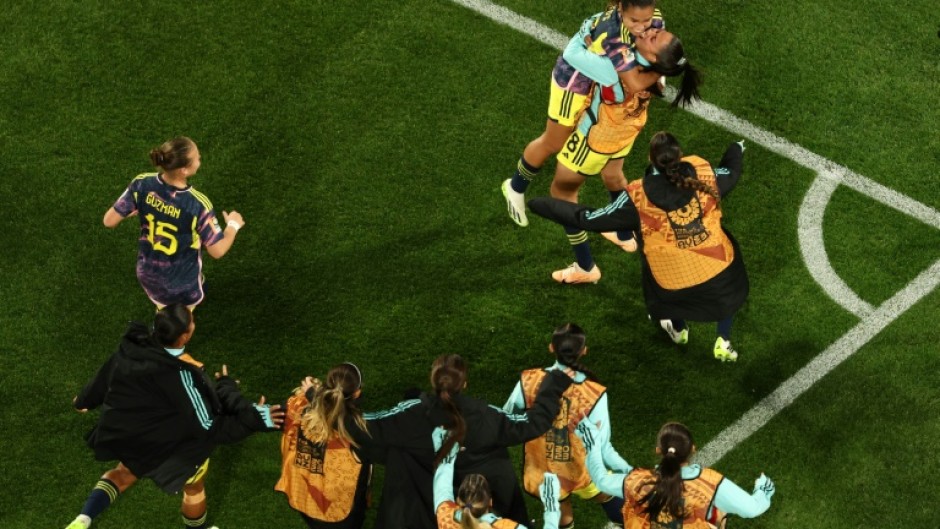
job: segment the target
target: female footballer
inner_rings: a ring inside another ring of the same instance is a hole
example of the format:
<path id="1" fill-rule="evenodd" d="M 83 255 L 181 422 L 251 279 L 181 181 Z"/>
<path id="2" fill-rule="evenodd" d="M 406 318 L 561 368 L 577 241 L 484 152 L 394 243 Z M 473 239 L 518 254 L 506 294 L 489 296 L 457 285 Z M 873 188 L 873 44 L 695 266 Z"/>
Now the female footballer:
<path id="1" fill-rule="evenodd" d="M 463 447 L 455 464 L 458 480 L 469 474 L 482 474 L 492 486 L 493 511 L 502 516 L 523 524 L 529 520 L 524 500 L 507 447 L 520 444 L 544 434 L 550 427 L 559 410 L 561 396 L 571 383 L 571 377 L 560 371 L 553 371 L 547 375 L 531 408 L 522 414 L 512 415 L 466 394 L 468 367 L 463 358 L 455 354 L 445 354 L 435 359 L 431 371 L 432 392 L 421 394 L 420 398 L 404 401 L 389 411 L 366 414 L 369 438 L 374 450 L 386 452 L 386 475 L 396 475 L 397 480 L 385 480 L 377 526 L 390 528 L 407 527 L 432 527 L 435 523 L 432 484 L 434 469 L 457 442 Z M 440 449 L 433 448 L 431 434 L 439 426 L 445 427 L 449 434 Z"/>
<path id="2" fill-rule="evenodd" d="M 361 372 L 355 364 L 345 362 L 330 369 L 323 382 L 307 376 L 288 401 L 281 443 L 282 463 L 281 476 L 274 489 L 286 494 L 291 507 L 298 511 L 309 528 L 358 529 L 363 525 L 367 503 L 367 495 L 371 474 L 370 458 L 355 439 L 367 436 L 365 419 L 356 402 L 361 395 L 362 379 Z"/>
<path id="3" fill-rule="evenodd" d="M 730 144 L 716 170 L 699 156 L 684 156 L 676 138 L 667 132 L 658 132 L 651 139 L 649 156 L 651 163 L 642 179 L 634 181 L 626 186 L 627 196 L 603 208 L 594 209 L 553 198 L 537 198 L 528 203 L 534 212 L 564 225 L 595 232 L 622 229 L 639 230 L 643 247 L 642 282 L 648 314 L 679 344 L 687 344 L 689 332 L 685 320 L 717 322 L 717 337 L 713 349 L 714 357 L 722 361 L 734 361 L 739 357 L 730 341 L 733 316 L 748 297 L 749 283 L 739 244 L 722 225 L 721 200 L 736 186 L 741 174 L 743 142 Z"/>
<path id="4" fill-rule="evenodd" d="M 502 183 L 502 189 L 512 221 L 523 227 L 528 225 L 525 209 L 524 194 L 530 182 L 537 174 L 550 156 L 559 152 L 573 130 L 595 84 L 602 84 L 605 93 L 613 97 L 613 92 L 619 89 L 616 73 L 630 68 L 630 59 L 636 39 L 648 29 L 664 27 L 661 13 L 655 6 L 656 0 L 612 0 L 605 11 L 596 14 L 584 21 L 580 31 L 574 35 L 565 51 L 557 60 L 551 76 L 548 116 L 544 132 L 537 138 L 528 143 L 512 177 Z M 604 175 L 614 180 L 623 179 L 622 173 L 616 175 L 616 167 Z"/>
<path id="5" fill-rule="evenodd" d="M 138 279 L 146 294 L 158 309 L 173 303 L 182 303 L 192 309 L 204 299 L 201 248 L 217 259 L 225 255 L 231 247 L 238 231 L 245 223 L 239 212 L 222 212 L 227 227 L 221 229 L 209 198 L 188 184 L 188 180 L 197 173 L 201 164 L 199 148 L 188 137 L 176 137 L 151 150 L 150 159 L 159 172 L 139 174 L 103 217 L 103 224 L 109 228 L 115 228 L 128 216 L 139 215 L 141 229 L 136 270 Z"/>
<path id="6" fill-rule="evenodd" d="M 649 529 L 653 527 L 676 527 L 706 529 L 716 526 L 722 527 L 726 514 L 732 514 L 746 518 L 753 518 L 765 512 L 769 507 L 775 490 L 774 483 L 762 473 L 756 481 L 753 492 L 749 494 L 714 469 L 690 463 L 689 459 L 696 450 L 690 432 L 683 424 L 667 423 L 659 430 L 656 452 L 662 459 L 655 469 L 636 468 L 627 473 L 617 472 L 609 473 L 597 447 L 610 440 L 589 421 L 583 421 L 576 430 L 588 448 L 587 462 L 589 473 L 600 490 L 624 499 L 623 515 L 625 529 Z"/>
<path id="7" fill-rule="evenodd" d="M 622 525 L 622 501 L 600 491 L 592 482 L 585 465 L 585 447 L 574 433 L 578 423 L 585 417 L 598 428 L 604 430 L 609 439 L 610 422 L 608 410 L 606 389 L 592 372 L 582 364 L 581 360 L 588 350 L 584 331 L 577 324 L 567 323 L 555 329 L 548 347 L 556 362 L 550 367 L 523 371 L 519 381 L 503 408 L 508 413 L 519 413 L 531 405 L 541 380 L 552 370 L 573 371 L 573 383 L 563 395 L 562 405 L 551 429 L 542 436 L 525 443 L 523 473 L 524 488 L 530 495 L 538 496 L 544 474 L 551 473 L 558 477 L 560 492 L 560 527 L 564 529 L 574 524 L 571 500 L 571 494 L 600 504 L 611 522 Z M 627 474 L 632 468 L 609 444 L 601 449 L 606 466 Z"/>
<path id="8" fill-rule="evenodd" d="M 489 484 L 485 477 L 480 474 L 470 474 L 464 477 L 460 485 L 456 499 L 454 495 L 454 467 L 459 447 L 459 443 L 454 443 L 435 470 L 433 483 L 435 512 L 438 529 L 526 529 L 526 526 L 505 518 L 501 518 L 491 512 L 492 498 Z M 558 529 L 559 514 L 558 499 L 559 489 L 557 476 L 546 472 L 540 481 L 539 493 L 544 505 L 544 529 Z M 441 426 L 434 430 L 432 436 L 435 449 L 440 450 L 450 433 Z"/>
<path id="9" fill-rule="evenodd" d="M 157 311 L 152 325 L 131 322 L 117 349 L 73 400 L 73 407 L 82 414 L 97 408 L 101 410 L 94 428 L 84 439 L 99 461 L 119 461 L 114 468 L 104 473 L 90 492 L 79 514 L 65 529 L 85 529 L 139 479 L 147 478 L 168 494 L 181 495 L 181 526 L 192 529 L 208 529 L 205 479 L 210 457 L 217 445 L 236 443 L 254 433 L 279 428 L 285 416 L 279 405 L 265 406 L 263 397 L 254 405 L 243 396 L 224 364 L 213 385 L 200 363 L 185 350 L 196 328 L 191 311 L 183 304 L 174 304 Z"/>
<path id="10" fill-rule="evenodd" d="M 601 174 L 605 166 L 615 167 L 618 178 L 604 181 L 613 195 L 618 196 L 614 203 L 621 199 L 626 183 L 622 173 L 623 160 L 631 151 L 634 141 L 646 124 L 651 91 L 656 89 L 659 76 L 683 76 L 673 105 L 686 105 L 699 98 L 700 75 L 685 57 L 681 41 L 673 34 L 663 30 L 650 30 L 636 40 L 636 50 L 632 68 L 620 74 L 625 94 L 623 102 L 606 102 L 599 91 L 595 92 L 590 106 L 581 118 L 557 157 L 556 173 L 551 186 L 551 196 L 576 203 L 579 190 L 587 176 Z M 565 225 L 565 231 L 576 258 L 575 262 L 565 268 L 552 273 L 553 280 L 562 283 L 595 283 L 601 278 L 601 272 L 594 262 L 585 230 Z M 619 230 L 624 233 L 630 230 Z"/>

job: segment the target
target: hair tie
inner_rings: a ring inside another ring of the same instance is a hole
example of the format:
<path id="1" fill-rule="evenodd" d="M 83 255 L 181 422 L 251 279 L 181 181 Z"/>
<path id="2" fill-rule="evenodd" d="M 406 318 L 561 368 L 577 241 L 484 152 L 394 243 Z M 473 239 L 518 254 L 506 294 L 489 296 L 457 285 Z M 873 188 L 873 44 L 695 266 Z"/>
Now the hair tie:
<path id="1" fill-rule="evenodd" d="M 685 57 L 683 57 L 679 59 L 677 63 L 678 66 L 684 66 L 687 62 L 687 61 Z"/>
<path id="2" fill-rule="evenodd" d="M 676 453 L 676 449 L 674 447 L 670 447 L 667 449 L 667 453 L 671 454 L 675 454 Z"/>

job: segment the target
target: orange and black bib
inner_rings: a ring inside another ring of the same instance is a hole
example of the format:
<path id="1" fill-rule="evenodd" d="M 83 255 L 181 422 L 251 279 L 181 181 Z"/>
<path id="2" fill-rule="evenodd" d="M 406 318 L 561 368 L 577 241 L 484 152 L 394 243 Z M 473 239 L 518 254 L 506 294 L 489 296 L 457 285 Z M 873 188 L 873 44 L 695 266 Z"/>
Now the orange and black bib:
<path id="1" fill-rule="evenodd" d="M 314 519 L 329 522 L 338 522 L 346 519 L 352 510 L 362 464 L 356 457 L 347 441 L 335 437 L 324 443 L 313 443 L 304 436 L 300 422 L 302 414 L 308 403 L 304 395 L 294 395 L 288 401 L 281 443 L 282 461 L 282 473 L 274 489 L 286 493 L 291 507 Z"/>
<path id="2" fill-rule="evenodd" d="M 668 290 L 678 290 L 701 284 L 717 275 L 730 265 L 734 257 L 733 245 L 720 226 L 721 212 L 715 197 L 697 191 L 684 207 L 671 211 L 664 211 L 650 202 L 644 191 L 642 180 L 636 180 L 627 185 L 627 190 L 639 214 L 644 244 L 644 253 L 654 278 L 661 287 Z M 699 181 L 716 188 L 716 178 L 709 163 L 696 155 L 681 158 L 694 166 Z"/>
<path id="3" fill-rule="evenodd" d="M 693 529 L 708 529 L 712 527 L 712 522 L 709 518 L 709 512 L 717 490 L 723 478 L 721 474 L 709 468 L 703 468 L 698 478 L 683 480 L 683 497 L 686 516 L 681 520 L 675 520 L 666 513 L 661 513 L 658 520 L 651 521 L 648 514 L 644 513 L 645 506 L 640 503 L 640 499 L 646 496 L 653 488 L 656 475 L 651 469 L 636 469 L 628 475 L 624 482 L 624 495 L 626 499 L 623 509 L 624 529 L 668 529 L 672 528 Z"/>
<path id="4" fill-rule="evenodd" d="M 561 497 L 565 498 L 571 491 L 583 489 L 592 482 L 585 465 L 586 453 L 584 446 L 574 432 L 578 422 L 590 413 L 606 390 L 604 385 L 588 380 L 579 383 L 574 383 L 562 394 L 560 411 L 551 428 L 544 435 L 525 443 L 525 456 L 523 473 L 525 490 L 530 494 L 538 496 L 538 488 L 543 479 L 545 472 L 553 472 L 558 476 L 561 490 Z M 540 384 L 548 372 L 543 369 L 533 369 L 522 372 L 521 381 L 527 409 L 533 406 Z"/>

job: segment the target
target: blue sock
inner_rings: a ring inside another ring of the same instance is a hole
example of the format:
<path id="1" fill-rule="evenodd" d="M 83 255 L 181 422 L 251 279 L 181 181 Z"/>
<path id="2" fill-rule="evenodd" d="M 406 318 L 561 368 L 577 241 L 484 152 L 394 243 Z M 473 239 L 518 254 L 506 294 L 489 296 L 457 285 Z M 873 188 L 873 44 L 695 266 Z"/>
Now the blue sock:
<path id="1" fill-rule="evenodd" d="M 575 255 L 578 265 L 585 271 L 590 271 L 594 266 L 593 258 L 589 246 L 587 232 L 578 228 L 573 228 L 566 226 L 564 228 Z"/>
<path id="2" fill-rule="evenodd" d="M 510 184 L 513 190 L 519 193 L 525 193 L 526 190 L 532 179 L 537 175 L 541 168 L 532 166 L 521 156 L 517 164 L 517 168 L 512 177 Z"/>
<path id="3" fill-rule="evenodd" d="M 617 231 L 618 238 L 622 241 L 628 241 L 634 238 L 634 235 L 632 231 Z M 609 191 L 611 203 L 615 202 L 620 196 L 626 193 L 626 190 L 619 190 L 617 191 Z"/>
<path id="4" fill-rule="evenodd" d="M 729 317 L 722 320 L 717 323 L 717 332 L 719 336 L 726 340 L 730 341 L 732 324 L 733 320 L 733 316 L 729 316 Z"/>
<path id="5" fill-rule="evenodd" d="M 624 499 L 616 497 L 611 497 L 611 499 L 600 504 L 607 516 L 608 520 L 616 524 L 623 526 L 624 522 L 622 509 L 624 504 Z"/>
<path id="6" fill-rule="evenodd" d="M 686 324 L 685 320 L 679 319 L 671 319 L 672 324 L 674 329 L 677 331 L 681 331 L 686 328 Z"/>
<path id="7" fill-rule="evenodd" d="M 111 481 L 107 479 L 100 479 L 97 483 L 89 495 L 80 513 L 93 519 L 109 507 L 117 498 L 120 493 L 117 486 Z"/>

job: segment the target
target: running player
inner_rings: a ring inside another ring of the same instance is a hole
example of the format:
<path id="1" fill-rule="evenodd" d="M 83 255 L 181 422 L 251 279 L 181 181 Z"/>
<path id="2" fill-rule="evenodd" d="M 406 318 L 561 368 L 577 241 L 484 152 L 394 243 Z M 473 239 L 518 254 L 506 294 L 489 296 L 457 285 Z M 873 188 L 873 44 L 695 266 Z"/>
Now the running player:
<path id="1" fill-rule="evenodd" d="M 680 423 L 667 423 L 660 429 L 657 440 L 656 452 L 662 459 L 655 469 L 636 468 L 627 473 L 618 472 L 608 473 L 598 449 L 610 440 L 587 420 L 578 425 L 577 432 L 588 449 L 587 464 L 591 477 L 601 490 L 625 500 L 623 511 L 625 529 L 647 529 L 663 527 L 677 527 L 703 529 L 717 526 L 724 527 L 725 515 L 732 514 L 746 518 L 757 517 L 769 508 L 775 489 L 774 483 L 762 473 L 756 481 L 753 492 L 749 494 L 734 483 L 713 469 L 690 463 L 689 458 L 696 452 L 690 431 Z"/>
<path id="2" fill-rule="evenodd" d="M 548 114 L 544 132 L 526 146 L 513 177 L 503 182 L 502 189 L 511 218 L 520 226 L 527 226 L 524 194 L 530 182 L 537 174 L 550 156 L 559 152 L 572 132 L 596 82 L 603 86 L 605 94 L 612 98 L 619 89 L 617 74 L 630 68 L 631 58 L 637 38 L 650 28 L 662 29 L 664 24 L 661 12 L 655 6 L 656 0 L 612 0 L 605 11 L 595 14 L 584 21 L 580 31 L 573 36 L 563 54 L 558 57 L 552 73 Z M 622 173 L 613 167 L 604 174 L 604 178 L 617 182 L 623 179 Z M 611 192 L 619 192 L 622 187 Z"/>
<path id="3" fill-rule="evenodd" d="M 655 90 L 660 76 L 683 76 L 673 105 L 686 105 L 698 98 L 699 73 L 685 58 L 682 44 L 678 37 L 664 30 L 650 30 L 637 39 L 633 67 L 620 75 L 626 96 L 623 102 L 607 103 L 597 90 L 591 103 L 557 157 L 558 162 L 551 188 L 552 197 L 577 203 L 579 189 L 588 176 L 600 174 L 606 166 L 615 166 L 619 181 L 608 180 L 606 184 L 610 190 L 619 189 L 620 193 L 614 203 L 623 198 L 622 191 L 627 186 L 622 174 L 623 160 L 631 150 L 635 140 L 646 124 L 651 91 Z M 574 263 L 551 274 L 554 280 L 561 283 L 595 283 L 601 278 L 601 272 L 594 262 L 585 230 L 565 225 L 565 231 L 576 258 Z M 618 230 L 623 233 L 630 230 Z"/>
<path id="4" fill-rule="evenodd" d="M 324 383 L 307 376 L 288 401 L 281 443 L 282 463 L 281 476 L 274 489 L 286 494 L 291 507 L 298 511 L 309 528 L 360 529 L 364 522 L 371 471 L 370 459 L 356 439 L 367 435 L 365 421 L 356 401 L 361 397 L 362 373 L 355 364 L 345 362 L 330 369 Z"/>
<path id="5" fill-rule="evenodd" d="M 736 240 L 722 225 L 721 200 L 736 186 L 741 174 L 743 142 L 733 143 L 727 149 L 717 169 L 698 156 L 684 156 L 676 139 L 670 133 L 658 132 L 651 140 L 649 157 L 651 162 L 643 179 L 631 182 L 627 187 L 628 196 L 604 208 L 593 209 L 557 199 L 535 198 L 528 204 L 533 211 L 564 225 L 597 232 L 619 229 L 640 230 L 643 249 L 642 281 L 647 311 L 653 321 L 657 321 L 675 343 L 686 344 L 689 336 L 686 320 L 717 322 L 717 337 L 713 349 L 714 357 L 722 361 L 734 361 L 739 357 L 730 340 L 733 316 L 749 295 L 749 283 L 740 248 Z"/>
<path id="6" fill-rule="evenodd" d="M 172 304 L 158 311 L 151 326 L 132 322 L 115 352 L 73 400 L 74 409 L 83 413 L 96 407 L 101 409 L 95 428 L 84 438 L 97 459 L 103 461 L 119 460 L 117 466 L 105 473 L 92 489 L 80 513 L 66 529 L 85 529 L 125 491 L 141 478 L 148 478 L 169 495 L 182 493 L 182 526 L 193 529 L 206 529 L 207 507 L 204 480 L 211 454 L 218 445 L 238 442 L 251 434 L 281 427 L 284 415 L 279 405 L 265 406 L 263 397 L 254 405 L 242 396 L 235 381 L 223 365 L 214 385 L 203 370 L 203 365 L 184 351 L 196 328 L 191 311 L 181 304 Z"/>
<path id="7" fill-rule="evenodd" d="M 182 303 L 192 309 L 204 299 L 201 247 L 217 260 L 225 255 L 231 247 L 238 231 L 244 224 L 242 216 L 236 211 L 222 213 L 227 226 L 222 230 L 208 197 L 188 184 L 188 180 L 196 174 L 201 164 L 199 148 L 188 137 L 177 137 L 150 151 L 151 162 L 160 172 L 139 174 L 104 216 L 103 223 L 107 228 L 114 228 L 129 216 L 139 215 L 141 228 L 136 271 L 138 279 L 146 294 L 158 309 L 173 303 Z"/>
<path id="8" fill-rule="evenodd" d="M 504 406 L 506 413 L 519 413 L 531 406 L 542 379 L 552 370 L 573 371 L 573 383 L 563 394 L 559 413 L 551 429 L 544 435 L 525 443 L 523 473 L 524 488 L 530 495 L 538 496 L 543 476 L 552 473 L 558 476 L 560 490 L 560 527 L 564 529 L 574 525 L 571 494 L 600 504 L 611 522 L 622 525 L 622 501 L 602 492 L 593 484 L 585 466 L 585 448 L 574 432 L 582 418 L 587 417 L 597 428 L 605 430 L 609 439 L 610 425 L 606 389 L 592 372 L 581 364 L 581 358 L 588 352 L 585 333 L 577 324 L 568 323 L 555 329 L 548 349 L 556 358 L 555 364 L 546 369 L 531 369 L 522 372 L 520 379 Z M 632 467 L 608 444 L 602 451 L 606 466 L 627 474 Z"/>
<path id="9" fill-rule="evenodd" d="M 505 518 L 500 518 L 491 512 L 492 500 L 489 484 L 482 474 L 470 474 L 463 478 L 455 500 L 453 491 L 455 463 L 460 444 L 454 442 L 435 470 L 433 482 L 434 506 L 438 529 L 526 529 L 526 526 Z M 559 518 L 558 496 L 559 492 L 558 479 L 554 474 L 546 473 L 540 480 L 539 492 L 544 506 L 544 529 L 557 529 Z M 442 427 L 437 427 L 432 435 L 435 450 L 440 450 L 450 433 Z"/>

